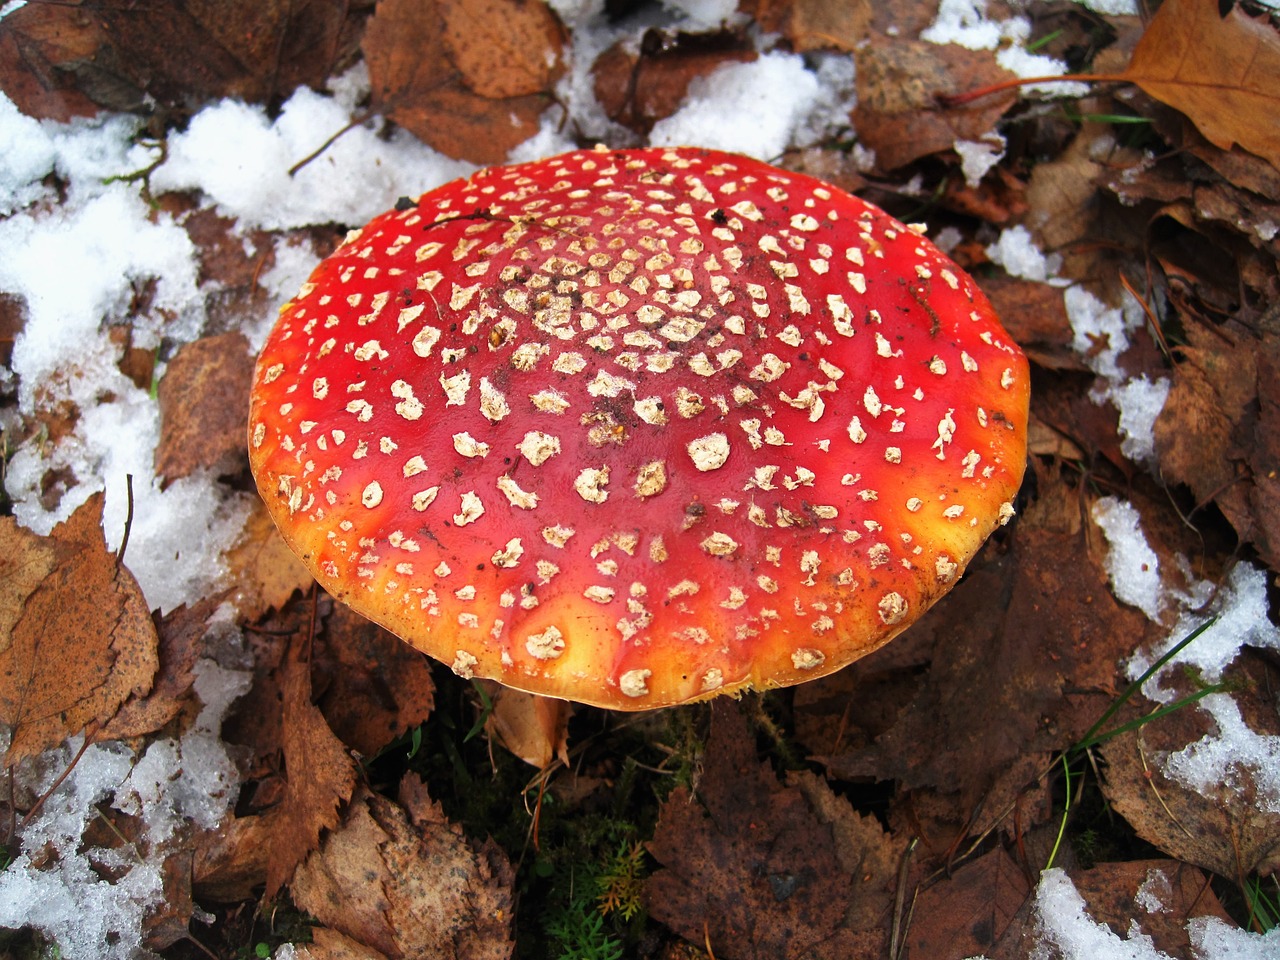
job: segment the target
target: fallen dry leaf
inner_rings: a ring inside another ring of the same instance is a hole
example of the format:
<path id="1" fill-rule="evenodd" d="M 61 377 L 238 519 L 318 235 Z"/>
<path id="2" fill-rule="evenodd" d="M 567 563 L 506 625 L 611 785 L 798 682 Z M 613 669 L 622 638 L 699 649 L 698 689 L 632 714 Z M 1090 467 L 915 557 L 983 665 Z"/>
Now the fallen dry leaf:
<path id="1" fill-rule="evenodd" d="M 146 601 L 132 575 L 106 548 L 101 528 L 103 494 L 95 494 L 45 539 L 20 528 L 12 517 L 0 517 L 0 582 L 6 585 L 0 593 L 0 721 L 12 727 L 12 739 L 5 760 L 6 767 L 59 744 L 71 735 L 108 722 L 129 698 L 147 695 L 158 671 L 157 635 Z"/>
<path id="2" fill-rule="evenodd" d="M 449 56 L 469 88 L 482 97 L 500 99 L 548 91 L 565 70 L 562 52 L 566 37 L 564 29 L 550 7 L 538 0 L 441 0 L 440 9 Z"/>
<path id="3" fill-rule="evenodd" d="M 254 363 L 246 338 L 238 330 L 224 334 L 202 338 L 182 346 L 171 361 L 158 387 L 158 399 L 161 415 L 161 437 L 155 452 L 155 471 L 166 483 L 204 469 L 226 467 L 229 471 L 245 454 L 245 425 L 248 421 L 248 399 Z"/>
<path id="4" fill-rule="evenodd" d="M 200 601 L 191 607 L 181 606 L 165 616 L 159 625 L 158 669 L 154 683 L 145 696 L 131 698 L 100 730 L 101 739 L 125 739 L 142 736 L 161 729 L 192 702 L 191 689 L 195 679 L 194 666 L 205 649 L 204 639 L 208 628 L 208 620 L 224 601 L 224 596 L 213 596 Z"/>
<path id="5" fill-rule="evenodd" d="M 309 661 L 303 654 L 310 646 L 304 636 L 294 635 L 281 667 L 282 719 L 282 750 L 287 780 L 281 818 L 270 838 L 270 855 L 267 867 L 267 898 L 272 897 L 292 876 L 295 869 L 317 845 L 323 831 L 334 828 L 340 820 L 339 808 L 351 795 L 357 781 L 356 765 L 348 751 L 332 732 L 320 710 L 313 704 Z"/>
<path id="6" fill-rule="evenodd" d="M 857 104 L 852 119 L 861 144 L 875 151 L 877 168 L 891 171 L 923 156 L 951 149 L 956 140 L 979 140 L 994 128 L 996 122 L 1017 99 L 1014 91 L 990 96 L 971 106 L 943 108 L 937 97 L 999 82 L 1013 76 L 997 66 L 990 52 L 968 50 L 953 44 L 939 45 L 921 41 L 903 41 L 876 35 L 856 53 Z"/>
<path id="7" fill-rule="evenodd" d="M 1217 731 L 1215 722 L 1202 710 L 1193 706 L 1166 715 L 1102 745 L 1101 754 L 1106 762 L 1103 790 L 1112 807 L 1129 822 L 1137 834 L 1166 853 L 1237 882 L 1257 870 L 1266 876 L 1280 867 L 1280 815 L 1263 802 L 1260 788 L 1248 763 L 1232 763 L 1230 780 L 1202 793 L 1164 775 L 1165 757 Z M 1225 674 L 1235 688 L 1231 694 L 1247 724 L 1262 736 L 1280 737 L 1280 721 L 1275 712 L 1272 692 L 1277 682 L 1275 667 L 1247 650 Z M 1114 720 L 1117 726 L 1151 711 L 1155 706 L 1139 696 Z"/>
<path id="8" fill-rule="evenodd" d="M 559 758 L 565 767 L 569 767 L 567 737 L 567 727 L 572 705 L 567 701 L 531 694 L 515 689 L 503 687 L 495 682 L 487 682 L 485 686 L 493 703 L 493 709 L 485 725 L 487 731 L 498 739 L 507 750 L 524 761 L 541 770 Z"/>
<path id="9" fill-rule="evenodd" d="M 467 86 L 459 65 L 452 61 L 443 14 L 451 0 L 383 0 L 366 28 L 362 47 L 369 70 L 372 100 L 375 108 L 445 155 L 481 163 L 503 162 L 511 149 L 537 132 L 540 114 L 551 101 L 540 93 L 490 99 Z M 475 56 L 468 47 L 465 57 Z"/>
<path id="10" fill-rule="evenodd" d="M 1193 957 L 1187 934 L 1187 922 L 1194 917 L 1215 917 L 1232 924 L 1202 873 L 1193 866 L 1173 860 L 1156 859 L 1101 864 L 1090 870 L 1068 870 L 1068 876 L 1085 904 L 1085 914 L 1095 922 L 1105 925 L 1117 937 L 1136 941 L 1135 933 L 1151 938 L 1142 948 L 1148 956 Z M 1037 914 L 1034 898 L 1029 898 L 1011 921 L 997 944 L 985 951 L 990 960 L 1024 960 L 1031 956 L 1061 956 L 1057 951 L 1047 952 L 1044 929 Z M 911 952 L 907 960 L 947 955 Z"/>
<path id="11" fill-rule="evenodd" d="M 928 653 L 928 672 L 903 691 L 908 698 L 892 704 L 887 729 L 845 733 L 851 747 L 824 758 L 830 772 L 841 779 L 895 780 L 909 790 L 929 789 L 949 806 L 948 823 L 921 836 L 926 849 L 944 849 L 979 808 L 983 825 L 1000 815 L 1047 764 L 1051 752 L 1067 747 L 1084 732 L 1116 692 L 1116 664 L 1151 627 L 1141 613 L 1115 602 L 1101 568 L 1088 556 L 1081 538 L 1023 526 L 1016 527 L 1003 554 L 988 548 L 987 560 L 972 567 L 962 582 L 904 638 L 848 668 L 853 679 L 883 669 L 877 657 L 905 657 L 911 648 L 893 649 L 905 639 Z M 797 711 L 820 708 L 821 679 L 806 701 L 797 699 Z M 1034 822 L 1048 815 L 1048 809 L 1030 803 L 1022 814 Z M 908 675 L 918 675 L 919 669 L 907 666 Z"/>
<path id="12" fill-rule="evenodd" d="M 910 929 L 905 939 L 906 957 L 912 960 L 919 958 L 968 957 L 989 953 L 1014 921 L 1030 890 L 1026 875 L 1002 848 L 996 848 L 975 861 L 961 867 L 920 892 L 915 901 Z"/>
<path id="13" fill-rule="evenodd" d="M 60 120 L 93 113 L 97 107 L 125 111 L 161 107 L 184 109 L 225 95 L 260 102 L 288 93 L 301 84 L 320 85 L 351 44 L 350 5 L 342 0 L 187 0 L 156 0 L 143 6 L 87 0 L 76 4 L 31 4 L 0 21 L 0 84 L 26 114 Z"/>
<path id="14" fill-rule="evenodd" d="M 346 952 L 320 956 L 367 956 L 358 952 L 360 946 L 388 957 L 429 957 L 435 960 L 505 960 L 515 947 L 511 937 L 513 871 L 506 857 L 491 840 L 478 845 L 468 841 L 428 796 L 422 783 L 410 773 L 401 785 L 400 804 L 362 788 L 352 799 L 341 824 L 299 868 L 290 889 L 295 903 L 350 942 L 338 942 Z"/>
<path id="15" fill-rule="evenodd" d="M 673 114 L 681 104 L 693 80 L 711 73 L 725 63 L 753 61 L 757 56 L 749 37 L 734 31 L 723 31 L 707 34 L 668 33 L 654 29 L 647 32 L 639 51 L 621 41 L 600 54 L 592 68 L 595 95 L 610 119 L 646 135 L 656 122 Z"/>
<path id="16" fill-rule="evenodd" d="M 884 875 L 886 837 L 874 819 L 832 812 L 845 802 L 830 795 L 813 804 L 801 789 L 779 783 L 770 766 L 757 760 L 754 741 L 736 705 L 720 700 L 712 703 L 712 726 L 696 800 L 685 787 L 677 787 L 664 803 L 649 851 L 662 866 L 646 882 L 645 901 L 651 915 L 693 943 L 709 942 L 718 958 L 848 958 L 850 947 L 864 939 L 877 948 L 867 955 L 878 955 L 883 946 L 882 930 L 853 929 L 845 923 L 861 896 L 886 902 L 894 871 Z M 830 790 L 810 780 L 806 785 L 810 794 Z M 883 923 L 882 911 L 875 909 L 877 926 Z"/>
<path id="17" fill-rule="evenodd" d="M 866 37 L 872 18 L 872 0 L 747 0 L 739 4 L 739 12 L 750 15 L 766 32 L 782 34 L 797 53 L 826 48 L 853 52 Z"/>
<path id="18" fill-rule="evenodd" d="M 232 586 L 232 601 L 238 612 L 248 620 L 256 621 L 269 610 L 282 608 L 295 591 L 305 590 L 314 582 L 310 572 L 283 540 L 261 500 L 256 497 L 237 544 L 225 555 Z"/>
<path id="19" fill-rule="evenodd" d="M 1158 9 L 1136 47 L 1124 76 L 1149 94 L 1185 113 L 1209 141 L 1224 150 L 1238 144 L 1280 168 L 1280 36 L 1265 18 L 1253 19 L 1238 4 L 1232 4 L 1224 17 L 1214 0 L 1166 0 Z"/>
<path id="20" fill-rule="evenodd" d="M 341 604 L 335 604 L 317 643 L 313 667 L 316 702 L 338 739 L 364 757 L 371 758 L 395 738 L 426 721 L 433 707 L 434 687 L 429 659 L 391 633 Z"/>

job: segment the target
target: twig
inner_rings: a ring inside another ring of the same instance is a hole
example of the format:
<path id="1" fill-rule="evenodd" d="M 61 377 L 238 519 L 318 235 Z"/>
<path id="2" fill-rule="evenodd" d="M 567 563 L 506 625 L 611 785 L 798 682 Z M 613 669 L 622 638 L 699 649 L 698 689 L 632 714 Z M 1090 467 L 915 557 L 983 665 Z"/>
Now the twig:
<path id="1" fill-rule="evenodd" d="M 122 565 L 129 539 L 134 512 L 133 474 L 126 474 L 127 511 L 122 538 L 121 542 L 116 553 L 116 563 L 117 573 Z"/>

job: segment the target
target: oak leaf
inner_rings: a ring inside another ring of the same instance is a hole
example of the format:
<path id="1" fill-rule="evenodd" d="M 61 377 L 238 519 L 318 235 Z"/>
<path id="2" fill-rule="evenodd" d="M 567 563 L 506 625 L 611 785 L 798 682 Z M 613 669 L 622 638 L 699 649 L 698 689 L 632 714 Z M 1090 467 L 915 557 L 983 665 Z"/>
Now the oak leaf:
<path id="1" fill-rule="evenodd" d="M 0 618 L 0 721 L 14 730 L 5 761 L 7 766 L 56 746 L 72 734 L 107 723 L 129 698 L 147 695 L 158 670 L 158 636 L 145 599 L 133 575 L 106 548 L 101 528 L 104 495 L 96 493 L 45 539 L 20 528 L 11 517 L 0 518 Z"/>
<path id="2" fill-rule="evenodd" d="M 1236 144 L 1280 167 L 1280 34 L 1264 19 L 1251 18 L 1238 4 L 1231 4 L 1227 16 L 1220 16 L 1216 0 L 1166 0 L 1155 14 L 1138 43 L 1124 76 L 1150 95 L 1186 114 L 1210 143 L 1227 150 Z"/>

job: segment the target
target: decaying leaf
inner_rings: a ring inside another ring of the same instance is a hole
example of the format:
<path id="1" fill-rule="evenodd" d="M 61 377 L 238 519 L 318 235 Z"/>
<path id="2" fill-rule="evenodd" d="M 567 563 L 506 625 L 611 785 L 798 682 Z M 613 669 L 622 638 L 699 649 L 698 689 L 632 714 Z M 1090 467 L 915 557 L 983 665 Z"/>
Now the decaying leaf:
<path id="1" fill-rule="evenodd" d="M 191 607 L 183 606 L 172 611 L 164 617 L 159 626 L 158 669 L 154 683 L 145 696 L 130 698 L 101 730 L 102 739 L 125 739 L 141 736 L 159 730 L 191 703 L 191 689 L 195 679 L 194 668 L 197 660 L 205 650 L 204 638 L 208 629 L 208 620 L 225 599 L 221 596 L 213 596 L 200 601 Z"/>
<path id="2" fill-rule="evenodd" d="M 945 848 L 978 809 L 982 825 L 999 816 L 1047 764 L 1051 752 L 1067 747 L 1086 730 L 1116 693 L 1116 664 L 1151 627 L 1140 612 L 1121 606 L 1112 596 L 1103 572 L 1087 555 L 1081 537 L 1018 526 L 1007 551 L 970 570 L 965 579 L 905 637 L 849 668 L 851 684 L 865 672 L 881 670 L 877 656 L 906 657 L 910 647 L 893 648 L 903 641 L 923 645 L 929 665 L 923 680 L 893 704 L 889 727 L 870 733 L 872 740 L 855 739 L 856 730 L 845 735 L 853 747 L 825 758 L 829 768 L 839 778 L 894 779 L 911 789 L 927 788 L 946 798 L 951 826 L 941 833 L 923 832 L 925 848 Z M 1024 823 L 1047 815 L 1048 810 L 1029 803 L 1023 811 Z M 817 707 L 824 681 L 817 681 L 808 696 Z"/>
<path id="3" fill-rule="evenodd" d="M 1103 790 L 1114 809 L 1129 822 L 1138 834 L 1170 855 L 1235 880 L 1257 871 L 1268 874 L 1280 868 L 1280 816 L 1266 800 L 1257 765 L 1267 760 L 1239 755 L 1222 782 L 1201 792 L 1165 774 L 1165 762 L 1169 755 L 1218 732 L 1212 717 L 1195 705 L 1166 715 L 1104 744 L 1100 750 L 1106 762 Z M 1225 677 L 1235 681 L 1232 694 L 1246 724 L 1261 736 L 1280 737 L 1280 719 L 1276 715 L 1271 692 L 1276 682 L 1276 670 L 1262 659 L 1246 652 L 1228 670 Z M 1139 696 L 1132 708 L 1116 717 L 1116 725 L 1140 717 L 1155 707 Z"/>
<path id="4" fill-rule="evenodd" d="M 145 600 L 133 576 L 106 548 L 101 528 L 104 497 L 97 493 L 44 539 L 24 530 L 10 517 L 0 518 L 0 610 L 0 721 L 14 728 L 5 762 L 7 766 L 57 745 L 71 735 L 108 722 L 128 698 L 145 696 L 151 689 L 158 668 L 157 633 Z"/>
<path id="5" fill-rule="evenodd" d="M 491 840 L 477 845 L 463 837 L 459 828 L 449 823 L 417 778 L 409 775 L 402 784 L 399 804 L 362 788 L 352 799 L 341 824 L 299 868 L 290 889 L 297 905 L 349 941 L 341 946 L 350 953 L 327 953 L 319 956 L 366 956 L 358 952 L 360 946 L 387 957 L 429 957 L 441 960 L 506 960 L 515 945 L 510 938 L 514 873 L 505 856 Z"/>
<path id="6" fill-rule="evenodd" d="M 1105 925 L 1118 940 L 1148 939 L 1141 948 L 1147 956 L 1192 957 L 1187 929 L 1188 921 L 1197 917 L 1213 917 L 1231 923 L 1204 875 L 1193 866 L 1173 860 L 1142 860 L 1101 864 L 1089 870 L 1068 870 L 1066 876 L 1084 904 L 1084 915 L 1092 922 Z M 989 960 L 1024 960 L 1028 957 L 1058 957 L 1072 955 L 1060 948 L 1067 947 L 1038 909 L 1035 896 L 1027 899 L 996 944 L 984 951 Z M 1070 914 L 1060 908 L 1054 912 L 1058 921 L 1074 922 Z M 1061 881 L 1056 870 L 1041 881 L 1055 884 Z M 911 952 L 908 959 L 945 955 Z"/>
<path id="7" fill-rule="evenodd" d="M 318 642 L 313 671 L 317 703 L 334 733 L 345 744 L 365 758 L 373 757 L 394 738 L 426 721 L 432 710 L 434 689 L 429 659 L 396 636 L 340 604 L 335 604 Z"/>
<path id="8" fill-rule="evenodd" d="M 246 425 L 248 418 L 248 394 L 253 372 L 253 361 L 245 335 L 236 331 L 198 340 L 183 346 L 170 362 L 158 389 L 158 399 L 162 418 L 161 437 L 155 453 L 155 472 L 167 481 L 187 476 L 199 469 L 229 465 L 244 454 Z"/>
<path id="9" fill-rule="evenodd" d="M 357 781 L 355 763 L 347 750 L 333 733 L 320 710 L 313 704 L 309 660 L 303 656 L 304 640 L 295 635 L 281 667 L 282 717 L 282 749 L 287 779 L 280 820 L 270 837 L 271 851 L 267 869 L 267 896 L 271 897 L 290 879 L 295 868 L 317 845 L 323 831 L 335 827 L 340 819 L 339 808 L 351 795 Z"/>
<path id="10" fill-rule="evenodd" d="M 781 33 L 798 52 L 822 49 L 836 49 L 852 53 L 865 38 L 871 22 L 873 4 L 868 0 L 749 0 L 739 4 L 740 12 L 749 14 L 765 31 Z"/>
<path id="11" fill-rule="evenodd" d="M 685 787 L 677 787 L 663 805 L 649 852 L 664 866 L 647 880 L 645 898 L 650 914 L 695 944 L 710 943 L 718 958 L 849 957 L 852 944 L 868 940 L 883 949 L 883 911 L 874 909 L 875 928 L 854 929 L 848 919 L 866 920 L 855 908 L 861 897 L 886 905 L 894 882 L 884 833 L 873 818 L 859 818 L 833 795 L 810 800 L 829 790 L 810 780 L 805 790 L 780 784 L 770 767 L 757 759 L 753 740 L 736 705 L 717 700 L 712 706 L 712 728 L 696 800 Z"/>
<path id="12" fill-rule="evenodd" d="M 549 77 L 556 75 L 551 65 L 560 62 L 560 45 L 553 31 L 529 23 L 540 16 L 554 17 L 546 7 L 531 0 L 486 0 L 491 12 L 487 29 L 501 31 L 514 21 L 522 27 L 525 42 L 539 41 L 537 48 L 521 51 L 520 66 L 497 72 L 495 83 L 486 82 L 496 66 L 483 67 L 483 50 L 458 34 L 458 25 L 467 23 L 466 3 L 454 9 L 451 0 L 383 0 L 367 27 L 362 46 L 369 70 L 372 98 L 377 109 L 444 154 L 480 163 L 502 163 L 512 148 L 536 132 L 541 113 L 551 101 L 541 92 L 490 98 L 468 84 L 474 79 L 486 90 L 524 89 L 537 71 L 528 65 L 540 57 Z M 504 46 L 523 41 L 507 39 Z M 453 20 L 445 19 L 452 9 Z"/>
<path id="13" fill-rule="evenodd" d="M 89 0 L 72 4 L 31 4 L 0 21 L 0 83 L 25 113 L 60 120 L 93 113 L 96 109 L 137 110 L 156 106 L 183 108 L 225 95 L 261 102 L 305 84 L 321 85 L 350 42 L 350 5 L 340 0 L 186 0 L 157 0 L 144 6 Z"/>
<path id="14" fill-rule="evenodd" d="M 648 32 L 638 51 L 621 41 L 600 54 L 592 68 L 595 94 L 608 116 L 615 121 L 641 133 L 648 133 L 656 122 L 671 115 L 679 108 L 693 80 L 708 75 L 726 63 L 752 61 L 758 56 L 749 37 L 741 33 L 727 30 L 706 34 L 666 33 L 655 29 Z"/>
<path id="15" fill-rule="evenodd" d="M 919 893 L 912 914 L 912 921 L 906 941 L 907 958 L 966 957 L 988 954 L 1014 921 L 1030 890 L 1026 875 L 1002 848 L 996 848 L 975 861 L 961 867 Z"/>
<path id="16" fill-rule="evenodd" d="M 1157 10 L 1136 48 L 1124 76 L 1154 97 L 1185 113 L 1209 141 L 1226 150 L 1236 143 L 1280 168 L 1280 35 L 1266 19 L 1253 19 L 1237 4 L 1232 4 L 1224 17 L 1212 0 L 1166 0 Z"/>
<path id="17" fill-rule="evenodd" d="M 989 53 L 969 50 L 953 44 L 938 45 L 920 41 L 902 41 L 874 35 L 856 54 L 858 102 L 852 119 L 861 144 L 874 150 L 878 169 L 893 170 L 923 156 L 950 149 L 957 140 L 980 140 L 1017 99 L 1013 92 L 987 97 L 974 106 L 942 108 L 937 97 L 1006 80 L 1012 75 L 997 66 Z"/>
<path id="18" fill-rule="evenodd" d="M 500 99 L 546 92 L 566 69 L 560 56 L 566 33 L 549 6 L 537 0 L 441 0 L 440 11 L 444 26 L 444 38 L 450 57 L 468 87 L 483 98 Z"/>

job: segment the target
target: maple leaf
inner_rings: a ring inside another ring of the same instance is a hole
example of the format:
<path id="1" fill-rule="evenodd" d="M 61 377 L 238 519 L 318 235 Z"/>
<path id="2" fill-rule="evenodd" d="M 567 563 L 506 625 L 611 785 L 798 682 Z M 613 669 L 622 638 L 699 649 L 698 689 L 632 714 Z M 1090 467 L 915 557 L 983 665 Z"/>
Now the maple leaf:
<path id="1" fill-rule="evenodd" d="M 79 731 L 106 724 L 130 697 L 143 697 L 150 691 L 158 669 L 158 636 L 144 597 L 133 575 L 107 550 L 101 529 L 104 496 L 95 494 L 45 539 L 20 528 L 12 517 L 0 518 L 0 675 L 0 721 L 14 729 L 5 764 L 10 765 L 55 746 Z"/>

